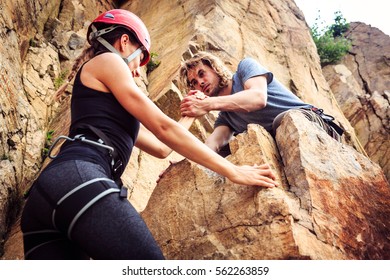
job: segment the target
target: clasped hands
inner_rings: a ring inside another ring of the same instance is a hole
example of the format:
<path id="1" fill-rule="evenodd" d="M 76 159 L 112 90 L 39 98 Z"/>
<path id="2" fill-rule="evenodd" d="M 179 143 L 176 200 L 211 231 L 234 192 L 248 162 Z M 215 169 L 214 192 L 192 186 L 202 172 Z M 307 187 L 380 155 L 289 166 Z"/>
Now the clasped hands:
<path id="1" fill-rule="evenodd" d="M 180 111 L 182 116 L 195 117 L 200 117 L 208 113 L 209 112 L 205 107 L 205 102 L 204 104 L 203 100 L 209 97 L 202 92 L 198 90 L 190 90 L 187 95 L 188 96 L 184 97 L 182 101 L 181 100 Z"/>

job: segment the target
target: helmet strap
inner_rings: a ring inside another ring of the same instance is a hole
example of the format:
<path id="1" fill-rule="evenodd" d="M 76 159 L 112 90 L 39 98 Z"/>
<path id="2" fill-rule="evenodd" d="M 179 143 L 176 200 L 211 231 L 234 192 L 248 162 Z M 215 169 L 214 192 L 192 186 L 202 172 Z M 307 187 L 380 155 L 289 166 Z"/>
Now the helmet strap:
<path id="1" fill-rule="evenodd" d="M 93 32 L 89 35 L 90 39 L 91 40 L 95 38 L 100 37 L 105 34 L 110 32 L 119 27 L 121 26 L 119 25 L 113 25 L 103 29 L 97 30 L 97 29 L 92 23 L 91 28 Z"/>
<path id="2" fill-rule="evenodd" d="M 106 28 L 98 31 L 94 25 L 92 24 L 91 26 L 92 32 L 90 36 L 95 39 L 104 46 L 110 51 L 117 54 L 123 59 L 126 64 L 128 64 L 143 51 L 143 47 L 139 48 L 127 57 L 122 57 L 122 56 L 116 48 L 115 48 L 103 38 L 100 36 L 111 31 L 120 26 L 115 26 Z"/>
<path id="3" fill-rule="evenodd" d="M 142 47 L 141 47 L 136 50 L 126 58 L 123 58 L 124 60 L 127 64 L 140 54 L 142 53 Z"/>

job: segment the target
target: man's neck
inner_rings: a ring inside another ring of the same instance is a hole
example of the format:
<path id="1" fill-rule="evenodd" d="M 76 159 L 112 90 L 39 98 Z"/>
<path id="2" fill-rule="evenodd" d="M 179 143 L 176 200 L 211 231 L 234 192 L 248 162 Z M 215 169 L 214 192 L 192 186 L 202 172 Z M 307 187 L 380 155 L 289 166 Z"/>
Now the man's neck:
<path id="1" fill-rule="evenodd" d="M 232 80 L 229 80 L 228 85 L 219 92 L 218 96 L 223 96 L 230 95 L 232 90 Z"/>

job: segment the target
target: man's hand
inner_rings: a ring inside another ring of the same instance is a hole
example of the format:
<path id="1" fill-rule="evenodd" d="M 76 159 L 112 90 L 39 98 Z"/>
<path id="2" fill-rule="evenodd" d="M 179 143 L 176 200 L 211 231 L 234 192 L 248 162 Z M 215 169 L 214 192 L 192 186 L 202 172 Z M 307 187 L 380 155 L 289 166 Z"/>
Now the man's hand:
<path id="1" fill-rule="evenodd" d="M 197 90 L 191 90 L 186 97 L 182 100 L 180 108 L 181 114 L 182 116 L 195 117 L 200 117 L 208 113 L 209 112 L 206 108 L 205 103 L 202 102 L 204 99 L 209 97 L 202 92 Z"/>

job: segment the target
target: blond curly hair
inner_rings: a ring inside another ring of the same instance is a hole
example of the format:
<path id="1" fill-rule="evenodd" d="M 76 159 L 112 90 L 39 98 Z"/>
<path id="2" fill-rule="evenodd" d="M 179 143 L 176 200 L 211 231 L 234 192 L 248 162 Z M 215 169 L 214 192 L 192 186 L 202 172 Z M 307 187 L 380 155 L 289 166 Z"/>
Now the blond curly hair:
<path id="1" fill-rule="evenodd" d="M 232 74 L 219 58 L 209 53 L 205 52 L 199 52 L 189 59 L 181 63 L 181 67 L 179 73 L 180 84 L 181 90 L 186 91 L 186 92 L 193 89 L 192 85 L 188 79 L 188 72 L 193 69 L 201 63 L 208 66 L 215 71 L 215 72 L 220 79 L 219 88 L 223 88 L 227 86 L 229 81 L 232 77 Z"/>

